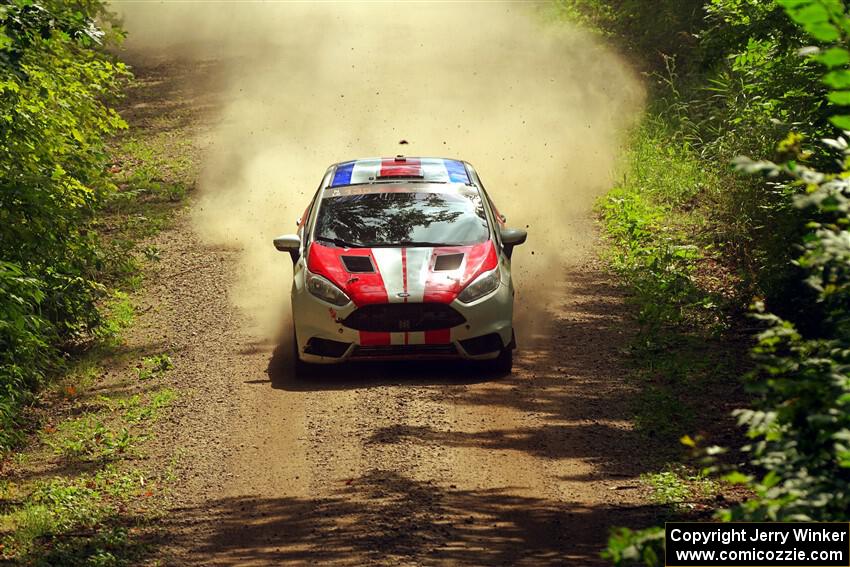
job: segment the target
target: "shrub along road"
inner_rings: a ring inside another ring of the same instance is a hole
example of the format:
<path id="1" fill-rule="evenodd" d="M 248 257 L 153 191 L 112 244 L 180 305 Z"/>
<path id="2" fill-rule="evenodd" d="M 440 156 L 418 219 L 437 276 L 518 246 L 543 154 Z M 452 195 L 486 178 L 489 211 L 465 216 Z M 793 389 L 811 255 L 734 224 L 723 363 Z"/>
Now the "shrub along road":
<path id="1" fill-rule="evenodd" d="M 169 351 L 175 366 L 167 378 L 180 397 L 167 419 L 158 424 L 156 456 L 166 462 L 176 454 L 174 508 L 166 515 L 167 542 L 158 551 L 165 564 L 248 565 L 318 562 L 327 564 L 400 563 L 541 564 L 595 564 L 612 525 L 641 525 L 653 521 L 657 512 L 637 477 L 653 467 L 651 448 L 629 422 L 629 399 L 634 390 L 626 383 L 622 351 L 632 335 L 622 294 L 593 260 L 578 261 L 564 273 L 560 302 L 552 306 L 550 327 L 536 344 L 522 344 L 511 377 L 488 376 L 475 367 L 446 365 L 364 365 L 334 369 L 309 379 L 296 379 L 289 370 L 289 344 L 258 341 L 244 330 L 244 318 L 227 297 L 239 274 L 237 249 L 208 246 L 194 232 L 185 212 L 153 241 L 160 254 L 136 307 L 140 314 L 129 339 L 132 345 L 154 344 Z M 198 67 L 177 64 L 147 68 L 137 65 L 134 72 L 148 85 L 133 106 L 151 110 L 175 83 L 191 85 Z M 191 118 L 200 141 L 215 113 L 198 110 Z"/>

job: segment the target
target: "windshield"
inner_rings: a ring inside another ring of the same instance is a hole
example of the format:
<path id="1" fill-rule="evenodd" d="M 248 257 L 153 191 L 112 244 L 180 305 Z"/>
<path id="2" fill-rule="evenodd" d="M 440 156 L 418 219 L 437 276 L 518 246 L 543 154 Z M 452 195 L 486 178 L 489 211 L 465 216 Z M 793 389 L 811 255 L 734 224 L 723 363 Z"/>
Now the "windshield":
<path id="1" fill-rule="evenodd" d="M 480 196 L 477 191 L 466 191 L 454 193 L 432 192 L 411 192 L 405 191 L 342 195 L 323 198 L 316 223 L 315 238 L 342 246 L 410 246 L 465 245 L 483 242 L 489 238 L 488 225 Z"/>

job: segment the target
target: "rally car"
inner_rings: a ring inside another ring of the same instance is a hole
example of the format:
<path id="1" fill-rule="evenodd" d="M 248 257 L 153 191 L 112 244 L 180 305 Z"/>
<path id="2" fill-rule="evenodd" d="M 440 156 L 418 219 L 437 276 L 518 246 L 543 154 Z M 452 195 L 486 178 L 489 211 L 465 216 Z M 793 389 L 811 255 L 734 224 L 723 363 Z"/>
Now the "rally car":
<path id="1" fill-rule="evenodd" d="M 290 253 L 295 266 L 291 296 L 298 370 L 305 371 L 311 363 L 337 363 L 350 360 L 459 358 L 486 361 L 500 371 L 510 371 L 515 340 L 512 320 L 514 295 L 510 259 L 513 248 L 526 240 L 526 231 L 506 228 L 505 219 L 493 204 L 471 164 L 455 159 L 398 157 L 350 160 L 329 166 L 314 197 L 298 223 L 298 233 L 273 239 L 276 249 Z"/>

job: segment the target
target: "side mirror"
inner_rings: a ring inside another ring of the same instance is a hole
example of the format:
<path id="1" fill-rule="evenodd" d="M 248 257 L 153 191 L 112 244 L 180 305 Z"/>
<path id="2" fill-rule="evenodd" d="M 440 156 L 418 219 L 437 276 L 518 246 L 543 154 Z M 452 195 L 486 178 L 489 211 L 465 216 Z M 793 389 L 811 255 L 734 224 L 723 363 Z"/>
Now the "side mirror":
<path id="1" fill-rule="evenodd" d="M 527 233 L 525 230 L 517 229 L 504 228 L 500 230 L 501 240 L 507 256 L 510 258 L 514 247 L 523 244 L 527 238 Z"/>
<path id="2" fill-rule="evenodd" d="M 283 252 L 289 252 L 292 258 L 293 263 L 297 262 L 300 253 L 301 241 L 300 236 L 292 234 L 290 235 L 286 235 L 280 236 L 274 239 L 274 245 L 277 250 Z"/>

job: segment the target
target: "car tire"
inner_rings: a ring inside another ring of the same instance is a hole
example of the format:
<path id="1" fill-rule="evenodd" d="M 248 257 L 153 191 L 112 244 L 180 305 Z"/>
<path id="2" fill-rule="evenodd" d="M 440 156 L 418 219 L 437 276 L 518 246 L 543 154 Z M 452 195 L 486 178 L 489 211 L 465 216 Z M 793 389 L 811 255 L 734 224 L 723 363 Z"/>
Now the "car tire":
<path id="1" fill-rule="evenodd" d="M 502 349 L 496 358 L 486 361 L 487 369 L 501 376 L 509 375 L 512 371 L 513 359 L 513 349 L 508 347 Z"/>

